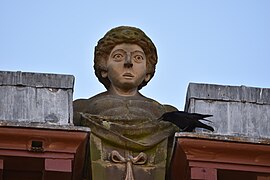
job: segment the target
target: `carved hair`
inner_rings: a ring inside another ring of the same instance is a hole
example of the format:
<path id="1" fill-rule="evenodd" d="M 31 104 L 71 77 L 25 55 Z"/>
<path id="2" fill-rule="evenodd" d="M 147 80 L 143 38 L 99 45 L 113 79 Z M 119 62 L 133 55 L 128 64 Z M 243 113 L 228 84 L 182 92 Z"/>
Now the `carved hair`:
<path id="1" fill-rule="evenodd" d="M 107 61 L 112 50 L 116 45 L 123 43 L 130 43 L 139 45 L 143 50 L 146 56 L 146 62 L 147 70 L 146 74 L 151 74 L 151 78 L 150 79 L 154 76 L 156 63 L 157 63 L 157 53 L 156 48 L 152 41 L 151 40 L 143 31 L 139 29 L 134 27 L 124 26 L 121 26 L 114 28 L 107 32 L 104 36 L 104 37 L 99 40 L 97 45 L 95 48 L 94 61 L 94 65 L 95 73 L 99 80 L 106 88 L 107 89 L 109 89 L 111 83 L 108 78 L 104 78 L 100 75 L 102 71 L 107 71 Z M 146 82 L 144 81 L 139 85 L 138 89 L 140 89 L 148 83 L 150 81 Z"/>

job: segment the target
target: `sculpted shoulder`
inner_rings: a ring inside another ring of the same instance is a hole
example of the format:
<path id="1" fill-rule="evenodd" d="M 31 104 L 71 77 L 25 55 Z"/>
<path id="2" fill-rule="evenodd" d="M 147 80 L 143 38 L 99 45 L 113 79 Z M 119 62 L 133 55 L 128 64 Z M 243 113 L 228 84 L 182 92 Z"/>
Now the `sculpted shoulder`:
<path id="1" fill-rule="evenodd" d="M 163 105 L 156 101 L 152 99 L 142 96 L 137 96 L 125 97 L 121 96 L 111 95 L 105 92 L 100 94 L 99 94 L 88 99 L 79 99 L 73 102 L 74 113 L 79 112 L 88 113 L 97 115 L 114 116 L 126 118 L 144 117 L 154 119 L 160 117 L 163 113 L 177 109 L 171 106 Z"/>
<path id="2" fill-rule="evenodd" d="M 100 103 L 99 102 L 100 100 L 105 98 L 107 93 L 105 92 L 98 94 L 88 99 L 78 99 L 73 102 L 73 111 L 76 112 L 81 112 L 93 114 L 97 114 L 94 112 L 97 111 L 96 106 L 96 105 Z"/>

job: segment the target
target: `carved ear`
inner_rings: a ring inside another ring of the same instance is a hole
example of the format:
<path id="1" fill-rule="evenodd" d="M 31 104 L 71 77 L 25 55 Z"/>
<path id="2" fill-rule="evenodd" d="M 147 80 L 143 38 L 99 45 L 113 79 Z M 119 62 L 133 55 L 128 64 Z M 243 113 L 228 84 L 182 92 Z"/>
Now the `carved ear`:
<path id="1" fill-rule="evenodd" d="M 144 82 L 148 82 L 150 80 L 151 76 L 150 72 L 148 75 L 147 73 L 144 80 L 146 81 Z"/>
<path id="2" fill-rule="evenodd" d="M 105 78 L 108 76 L 108 72 L 103 70 L 102 72 L 101 70 L 101 75 L 104 79 Z"/>

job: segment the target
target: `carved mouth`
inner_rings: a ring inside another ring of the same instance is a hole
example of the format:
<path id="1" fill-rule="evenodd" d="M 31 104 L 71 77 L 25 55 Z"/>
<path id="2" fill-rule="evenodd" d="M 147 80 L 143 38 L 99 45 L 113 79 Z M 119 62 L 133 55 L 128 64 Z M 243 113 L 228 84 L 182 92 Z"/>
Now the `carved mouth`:
<path id="1" fill-rule="evenodd" d="M 135 76 L 133 74 L 129 73 L 124 73 L 123 76 L 127 78 L 133 78 Z"/>

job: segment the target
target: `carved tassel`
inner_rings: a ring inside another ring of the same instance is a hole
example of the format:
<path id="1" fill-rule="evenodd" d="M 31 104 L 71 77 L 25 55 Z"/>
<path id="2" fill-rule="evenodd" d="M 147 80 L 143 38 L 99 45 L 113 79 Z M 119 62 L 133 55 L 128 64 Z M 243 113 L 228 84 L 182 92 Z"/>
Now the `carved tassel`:
<path id="1" fill-rule="evenodd" d="M 126 170 L 127 168 L 126 173 L 126 175 L 125 180 L 134 180 L 133 172 L 132 167 L 132 163 L 130 159 L 129 158 L 126 164 Z"/>

